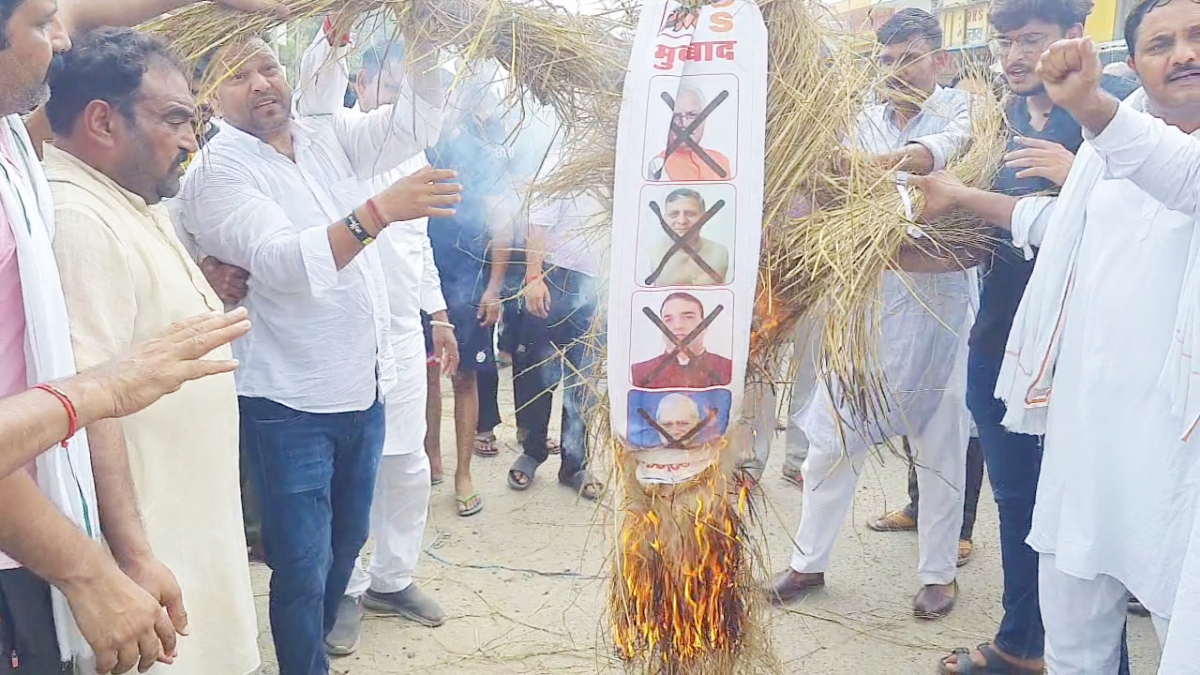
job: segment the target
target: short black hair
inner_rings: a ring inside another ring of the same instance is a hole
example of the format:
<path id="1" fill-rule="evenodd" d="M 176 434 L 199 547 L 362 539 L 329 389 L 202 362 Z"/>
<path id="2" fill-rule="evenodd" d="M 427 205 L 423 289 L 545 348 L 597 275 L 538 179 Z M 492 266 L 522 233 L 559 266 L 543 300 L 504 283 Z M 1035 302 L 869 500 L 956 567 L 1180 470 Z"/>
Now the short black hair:
<path id="1" fill-rule="evenodd" d="M 664 201 L 666 204 L 685 199 L 694 199 L 699 203 L 702 209 L 706 206 L 705 201 L 701 194 L 695 190 L 690 188 L 678 188 L 669 193 Z"/>
<path id="2" fill-rule="evenodd" d="M 684 292 L 674 292 L 665 298 L 660 308 L 660 316 L 665 307 L 665 305 L 673 300 L 680 300 L 694 304 L 699 308 L 702 318 L 704 315 L 704 305 L 698 298 L 690 293 Z"/>
<path id="3" fill-rule="evenodd" d="M 386 63 L 393 63 L 402 62 L 405 57 L 405 47 L 402 40 L 380 40 L 366 48 L 362 54 L 362 68 L 371 80 L 377 78 Z"/>
<path id="4" fill-rule="evenodd" d="M 941 48 L 943 39 L 943 32 L 939 20 L 928 12 L 917 8 L 906 8 L 898 11 L 881 26 L 877 29 L 876 34 L 877 41 L 882 45 L 892 45 L 910 41 L 916 39 L 924 39 L 935 49 Z"/>
<path id="5" fill-rule="evenodd" d="M 45 111 L 55 134 L 67 134 L 83 110 L 93 101 L 102 100 L 114 106 L 130 121 L 134 116 L 133 107 L 145 73 L 154 65 L 162 64 L 186 72 L 180 60 L 160 38 L 125 28 L 101 28 L 84 34 L 75 41 L 72 49 L 64 54 L 62 67 L 52 72 L 50 82 L 51 96 Z"/>
<path id="6" fill-rule="evenodd" d="M 1125 21 L 1124 34 L 1128 55 L 1136 59 L 1137 34 L 1145 17 L 1153 10 L 1169 4 L 1172 0 L 1139 0 L 1131 10 Z"/>
<path id="7" fill-rule="evenodd" d="M 8 48 L 10 44 L 8 31 L 9 23 L 13 14 L 18 7 L 23 4 L 26 0 L 0 0 L 0 50 Z"/>
<path id="8" fill-rule="evenodd" d="M 1065 30 L 1077 25 L 1082 25 L 1093 10 L 1093 0 L 992 0 L 988 12 L 989 21 L 996 31 L 1003 33 L 1019 29 L 1032 21 L 1037 20 L 1058 25 Z"/>

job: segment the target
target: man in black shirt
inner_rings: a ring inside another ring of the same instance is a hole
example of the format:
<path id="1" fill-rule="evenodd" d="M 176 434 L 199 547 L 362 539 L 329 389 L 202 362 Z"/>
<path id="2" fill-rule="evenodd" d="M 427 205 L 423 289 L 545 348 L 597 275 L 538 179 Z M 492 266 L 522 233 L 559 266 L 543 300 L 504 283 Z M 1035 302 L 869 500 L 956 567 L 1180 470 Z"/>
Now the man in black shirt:
<path id="1" fill-rule="evenodd" d="M 1024 542 L 1030 531 L 1042 455 L 1041 437 L 1010 433 L 1001 425 L 1006 405 L 993 396 L 1012 323 L 1035 263 L 1012 245 L 1007 229 L 1018 197 L 1056 190 L 1063 183 L 1082 140 L 1081 126 L 1064 110 L 1052 104 L 1035 69 L 1042 52 L 1057 39 L 1083 36 L 1083 24 L 1092 8 L 1092 0 L 992 0 L 988 19 L 998 33 L 991 42 L 994 55 L 1001 62 L 1011 95 L 1004 108 L 1012 132 L 1004 165 L 995 180 L 994 193 L 969 189 L 944 174 L 913 180 L 927 195 L 927 213 L 961 207 L 995 225 L 999 242 L 984 264 L 980 308 L 970 338 L 967 402 L 976 424 L 999 514 L 1004 581 L 1003 603 L 1005 614 L 993 642 L 971 650 L 961 649 L 941 661 L 940 673 L 1042 673 L 1044 636 L 1038 599 L 1038 554 Z M 1105 76 L 1104 88 L 1122 99 L 1138 86 L 1120 78 Z M 1128 673 L 1127 659 L 1123 653 L 1121 673 Z"/>

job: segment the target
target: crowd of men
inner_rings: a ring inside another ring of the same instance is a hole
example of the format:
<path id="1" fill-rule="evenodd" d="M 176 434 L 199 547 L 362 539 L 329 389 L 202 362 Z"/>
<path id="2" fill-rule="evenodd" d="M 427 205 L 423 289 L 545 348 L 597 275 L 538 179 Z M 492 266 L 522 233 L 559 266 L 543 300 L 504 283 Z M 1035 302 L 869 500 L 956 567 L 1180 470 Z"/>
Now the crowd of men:
<path id="1" fill-rule="evenodd" d="M 1192 436 L 1200 413 L 1192 355 L 1196 347 L 1195 217 L 1200 205 L 1200 146 L 1190 134 L 1200 129 L 1200 6 L 1185 1 L 1145 0 L 1132 8 L 1124 30 L 1133 77 L 1103 69 L 1096 48 L 1082 33 L 1092 5 L 1086 0 L 991 0 L 992 52 L 1003 72 L 1009 143 L 1003 165 L 990 190 L 968 188 L 943 169 L 970 144 L 971 94 L 938 86 L 946 61 L 938 19 L 918 9 L 901 10 L 877 31 L 880 63 L 892 71 L 880 103 L 865 109 L 850 140 L 856 148 L 908 173 L 908 184 L 923 191 L 925 219 L 966 212 L 993 227 L 1000 242 L 979 254 L 973 268 L 905 250 L 884 280 L 879 351 L 892 405 L 885 420 L 862 420 L 839 408 L 841 397 L 832 383 L 797 383 L 801 398 L 813 391 L 792 419 L 807 444 L 788 453 L 806 453 L 798 480 L 804 488 L 804 508 L 790 567 L 773 578 L 769 591 L 774 603 L 791 603 L 824 585 L 830 556 L 868 446 L 901 434 L 913 465 L 912 503 L 871 523 L 872 529 L 919 531 L 921 588 L 912 601 L 915 616 L 934 620 L 952 612 L 958 593 L 954 564 L 966 563 L 982 471 L 969 448 L 981 451 L 999 511 L 1004 616 L 993 641 L 949 654 L 937 665 L 941 673 L 1128 673 L 1124 632 L 1131 602 L 1151 617 L 1164 650 L 1159 673 L 1194 673 L 1200 658 L 1195 575 L 1200 568 L 1196 512 L 1200 473 Z M 834 436 L 843 421 L 855 432 L 844 441 Z M 972 422 L 978 443 L 967 443 Z"/>
<path id="2" fill-rule="evenodd" d="M 190 68 L 159 39 L 123 27 L 188 4 L 183 0 L 0 0 L 0 550 L 0 673 L 143 672 L 250 674 L 260 663 L 246 546 L 256 544 L 270 569 L 270 625 L 281 675 L 327 674 L 330 657 L 357 649 L 364 609 L 438 626 L 446 611 L 413 582 L 433 485 L 442 481 L 440 382 L 449 375 L 454 393 L 456 511 L 466 518 L 485 508 L 470 475 L 471 458 L 496 456 L 498 350 L 511 360 L 521 453 L 507 474 L 509 488 L 526 491 L 550 453 L 561 453 L 558 481 L 585 499 L 597 499 L 605 488 L 588 469 L 586 410 L 592 406 L 601 261 L 588 224 L 600 207 L 583 196 L 521 208 L 521 178 L 488 76 L 455 93 L 433 47 L 418 40 L 357 45 L 329 20 L 305 52 L 295 91 L 271 46 L 259 38 L 236 38 Z M 1131 11 L 1125 33 L 1133 75 L 1106 74 L 1083 31 L 1089 0 L 991 0 L 992 50 L 1002 69 L 1010 147 L 992 190 L 969 189 L 944 170 L 972 143 L 972 97 L 995 95 L 990 82 L 939 86 L 949 67 L 938 19 L 919 9 L 901 10 L 877 31 L 879 64 L 888 74 L 880 101 L 862 110 L 850 146 L 906 173 L 923 194 L 925 219 L 965 210 L 996 230 L 1000 240 L 970 267 L 907 250 L 882 281 L 880 360 L 893 404 L 887 419 L 856 419 L 812 365 L 811 324 L 798 337 L 784 476 L 803 488 L 804 508 L 790 565 L 769 586 L 773 602 L 792 602 L 822 586 L 869 447 L 899 435 L 911 461 L 910 504 L 871 523 L 878 531 L 917 530 L 921 538 L 914 615 L 937 620 L 954 610 L 958 570 L 968 559 L 984 464 L 999 508 L 1005 614 L 993 641 L 943 657 L 940 673 L 1128 673 L 1124 631 L 1131 598 L 1151 616 L 1164 648 L 1161 674 L 1192 673 L 1200 659 L 1200 549 L 1194 428 L 1200 419 L 1200 371 L 1190 361 L 1200 345 L 1200 278 L 1195 220 L 1200 201 L 1200 86 L 1200 6 L 1181 0 L 1144 0 Z M 729 385 L 730 359 L 706 351 L 701 331 L 683 362 L 671 350 L 633 368 L 649 389 Z M 682 291 L 653 309 L 674 337 L 690 334 L 712 309 Z M 661 425 L 686 435 L 703 421 L 691 399 L 668 393 L 655 410 Z M 703 198 L 682 188 L 665 198 L 666 227 L 685 232 L 705 209 Z M 776 421 L 761 408 L 746 480 L 759 481 Z M 564 387 L 561 442 L 550 439 L 551 391 Z M 269 0 L 224 0 L 233 10 L 281 11 Z M 679 110 L 703 107 L 703 97 L 681 89 Z M 697 274 L 679 262 L 658 285 Z M 696 235 L 695 243 L 720 261 L 722 246 Z M 369 536 L 376 541 L 368 568 L 359 557 Z M 669 178 L 692 169 L 666 162 Z"/>
<path id="3" fill-rule="evenodd" d="M 280 673 L 328 673 L 329 657 L 356 650 L 364 608 L 437 627 L 446 612 L 413 582 L 432 486 L 441 482 L 439 381 L 449 375 L 454 384 L 457 443 L 455 496 L 461 516 L 478 514 L 484 504 L 471 482 L 470 457 L 496 455 L 493 428 L 500 423 L 493 329 L 504 314 L 524 450 L 508 477 L 513 489 L 526 490 L 550 451 L 562 453 L 559 481 L 586 499 L 597 499 L 603 486 L 587 470 L 584 380 L 595 356 L 582 342 L 597 312 L 599 259 L 579 235 L 597 205 L 570 198 L 532 210 L 523 223 L 526 264 L 508 268 L 515 194 L 525 177 L 502 144 L 508 132 L 486 78 L 448 99 L 449 79 L 429 44 L 386 42 L 359 49 L 328 20 L 303 57 L 299 88 L 294 92 L 273 49 L 258 37 L 232 40 L 189 68 L 159 39 L 124 27 L 189 3 L 7 0 L 1 3 L 0 128 L 0 268 L 4 511 L 0 547 L 11 554 L 0 572 L 0 672 L 169 670 L 184 673 L 252 673 L 261 665 L 247 553 L 261 555 L 271 568 L 270 619 Z M 562 381 L 567 389 L 561 445 L 549 438 L 550 393 Z M 246 11 L 284 11 L 268 0 L 228 0 L 228 7 Z M 357 51 L 362 63 L 348 98 L 349 58 Z M 377 542 L 368 568 L 358 556 L 369 535 Z M 524 286 L 528 307 L 502 302 Z"/>

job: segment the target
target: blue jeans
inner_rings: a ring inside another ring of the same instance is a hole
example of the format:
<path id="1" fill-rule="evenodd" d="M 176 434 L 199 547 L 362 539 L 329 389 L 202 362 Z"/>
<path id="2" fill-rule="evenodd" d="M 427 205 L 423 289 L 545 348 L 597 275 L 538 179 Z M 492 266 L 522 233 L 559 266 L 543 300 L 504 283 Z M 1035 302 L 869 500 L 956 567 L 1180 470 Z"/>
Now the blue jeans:
<path id="1" fill-rule="evenodd" d="M 370 507 L 384 438 L 384 407 L 378 402 L 366 411 L 328 414 L 314 414 L 297 411 L 265 398 L 239 398 L 243 432 L 256 440 L 251 446 L 250 461 L 255 491 L 260 497 L 264 553 L 271 570 L 269 612 L 280 675 L 327 675 L 330 669 L 323 639 L 332 628 L 355 561 L 368 536 Z"/>
<path id="2" fill-rule="evenodd" d="M 1038 596 L 1038 555 L 1026 542 L 1031 526 L 1043 451 L 1041 437 L 1007 432 L 1001 423 L 1007 408 L 994 394 L 1003 357 L 971 348 L 968 365 L 967 404 L 977 427 L 989 478 L 998 510 L 1004 588 L 1002 598 L 1004 615 L 993 643 L 1006 653 L 1021 659 L 1040 659 L 1043 655 L 1045 637 Z M 1120 675 L 1129 675 L 1127 645 L 1123 638 Z"/>
<path id="3" fill-rule="evenodd" d="M 561 381 L 564 387 L 562 423 L 560 480 L 566 480 L 587 467 L 587 432 L 586 415 L 595 403 L 587 378 L 592 372 L 595 360 L 594 347 L 587 338 L 597 311 L 598 293 L 595 279 L 582 273 L 562 268 L 552 268 L 543 276 L 551 297 L 551 308 L 547 320 L 526 312 L 521 316 L 520 343 L 514 356 L 514 392 L 519 420 L 529 425 L 522 452 L 540 464 L 547 460 L 546 439 L 551 413 L 553 392 Z"/>
<path id="4" fill-rule="evenodd" d="M 1044 633 L 1038 597 L 1038 555 L 1025 541 L 1030 531 L 1042 456 L 1041 437 L 1007 432 L 1001 423 L 1006 410 L 1005 404 L 993 395 L 1003 357 L 970 349 L 968 366 L 967 405 L 976 423 L 991 485 L 998 510 L 1004 587 L 1002 599 L 1004 615 L 994 641 L 1001 650 L 1017 658 L 1036 659 L 1043 657 Z"/>

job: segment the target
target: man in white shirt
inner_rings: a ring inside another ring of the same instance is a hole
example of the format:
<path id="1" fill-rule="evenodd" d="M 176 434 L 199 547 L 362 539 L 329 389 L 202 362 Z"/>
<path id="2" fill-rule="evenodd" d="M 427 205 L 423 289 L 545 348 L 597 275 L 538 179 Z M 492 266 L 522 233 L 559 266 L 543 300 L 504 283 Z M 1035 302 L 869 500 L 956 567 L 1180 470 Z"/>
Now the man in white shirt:
<path id="1" fill-rule="evenodd" d="M 1085 38 L 1054 43 L 1037 67 L 1051 100 L 1071 113 L 1092 137 L 1081 146 L 1059 198 L 1028 197 L 1006 207 L 1015 245 L 1038 247 L 1038 259 L 1010 333 L 996 394 L 1008 403 L 1004 425 L 1022 433 L 1046 433 L 1029 545 L 1039 553 L 1039 597 L 1046 637 L 1045 662 L 1050 673 L 1117 673 L 1128 595 L 1133 593 L 1151 614 L 1160 639 L 1166 643 L 1159 673 L 1193 673 L 1200 653 L 1194 605 L 1179 600 L 1195 524 L 1200 467 L 1194 435 L 1198 386 L 1194 357 L 1196 334 L 1197 175 L 1200 168 L 1200 120 L 1199 7 L 1192 3 L 1169 0 L 1137 5 L 1126 23 L 1126 40 L 1144 89 L 1121 104 L 1100 90 L 1102 70 L 1093 45 Z M 947 200 L 935 184 L 935 210 L 951 209 L 959 198 Z M 1003 222 L 1003 211 L 990 219 Z"/>
<path id="2" fill-rule="evenodd" d="M 433 71 L 433 51 L 424 47 L 412 75 L 415 98 L 356 117 L 339 113 L 326 118 L 292 119 L 291 91 L 277 57 L 263 41 L 249 38 L 226 46 L 214 57 L 215 110 L 223 119 L 222 131 L 203 148 L 181 193 L 186 225 L 203 252 L 250 272 L 244 304 L 257 327 L 235 349 L 240 365 L 237 385 L 256 491 L 261 499 L 265 554 L 272 571 L 270 617 L 281 675 L 328 672 L 324 639 L 333 626 L 356 559 L 368 536 L 370 508 L 384 437 L 384 401 L 397 377 L 390 341 L 391 317 L 382 266 L 372 243 L 390 223 L 449 213 L 459 199 L 453 173 L 425 169 L 370 197 L 367 180 L 398 165 L 435 140 L 440 127 L 441 84 Z"/>
<path id="3" fill-rule="evenodd" d="M 446 612 L 413 582 L 427 517 L 431 487 L 430 460 L 424 451 L 426 391 L 425 374 L 426 354 L 421 311 L 432 316 L 435 348 L 445 374 L 454 372 L 458 359 L 457 344 L 448 318 L 427 229 L 427 218 L 391 224 L 380 238 L 379 247 L 391 313 L 391 344 L 398 372 L 397 385 L 387 397 L 384 447 L 372 505 L 371 530 L 375 545 L 368 573 L 356 562 L 335 626 L 326 639 L 332 655 L 345 655 L 357 650 L 363 607 L 385 614 L 400 615 L 430 627 L 443 624 Z M 342 114 L 343 94 L 349 81 L 345 58 L 349 56 L 349 44 L 333 47 L 329 34 L 318 34 L 301 59 L 301 86 L 297 98 L 297 111 L 302 117 L 368 113 L 397 101 L 405 87 L 405 50 L 400 42 L 379 42 L 362 51 L 362 66 L 354 85 L 358 99 L 357 110 Z M 371 179 L 371 187 L 376 191 L 429 165 L 422 151 L 391 171 Z"/>
<path id="4" fill-rule="evenodd" d="M 798 420 L 811 444 L 804 466 L 804 509 L 790 568 L 776 575 L 770 591 L 773 601 L 793 601 L 822 586 L 842 523 L 853 502 L 855 482 L 871 446 L 893 436 L 909 436 L 921 487 L 919 575 L 923 586 L 912 601 L 915 616 L 936 620 L 950 612 L 955 605 L 958 538 L 963 513 L 966 447 L 969 433 L 969 415 L 964 404 L 966 337 L 972 317 L 969 305 L 974 273 L 961 271 L 935 274 L 886 272 L 882 284 L 880 360 L 892 406 L 886 419 L 854 421 L 848 412 L 836 410 L 837 392 L 820 383 Z M 870 107 L 861 114 L 852 142 L 879 157 L 881 163 L 920 173 L 942 168 L 970 142 L 969 95 L 962 91 L 937 87 L 937 78 L 947 61 L 940 48 L 942 35 L 938 20 L 922 10 L 903 9 L 878 30 L 882 65 L 894 71 L 889 83 L 894 101 Z M 849 429 L 842 427 L 842 420 L 852 420 Z"/>

